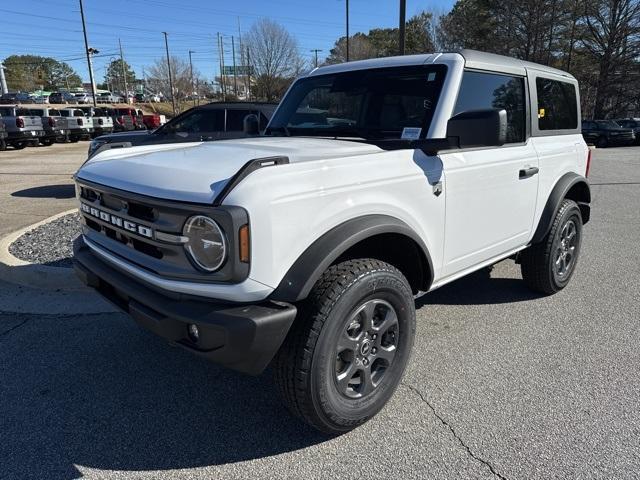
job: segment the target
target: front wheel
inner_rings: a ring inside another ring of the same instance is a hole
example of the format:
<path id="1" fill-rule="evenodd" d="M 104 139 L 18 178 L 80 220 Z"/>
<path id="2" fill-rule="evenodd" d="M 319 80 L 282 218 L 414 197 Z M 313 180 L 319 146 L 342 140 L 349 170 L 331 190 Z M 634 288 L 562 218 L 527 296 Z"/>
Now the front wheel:
<path id="1" fill-rule="evenodd" d="M 606 148 L 608 145 L 608 141 L 606 137 L 602 136 L 603 137 L 599 137 L 596 143 L 596 147 L 599 148 Z"/>
<path id="2" fill-rule="evenodd" d="M 331 434 L 339 434 L 349 431 L 366 422 L 381 410 L 396 390 L 409 359 L 415 334 L 415 308 L 411 289 L 405 277 L 393 266 L 374 259 L 359 259 L 344 262 L 329 268 L 316 284 L 304 304 L 274 362 L 275 379 L 290 411 L 320 431 Z"/>
<path id="3" fill-rule="evenodd" d="M 523 279 L 530 288 L 543 294 L 553 294 L 564 288 L 569 282 L 576 268 L 582 240 L 582 217 L 579 207 L 573 200 L 565 199 L 557 212 L 549 232 L 542 242 L 531 246 L 522 252 L 520 260 Z"/>

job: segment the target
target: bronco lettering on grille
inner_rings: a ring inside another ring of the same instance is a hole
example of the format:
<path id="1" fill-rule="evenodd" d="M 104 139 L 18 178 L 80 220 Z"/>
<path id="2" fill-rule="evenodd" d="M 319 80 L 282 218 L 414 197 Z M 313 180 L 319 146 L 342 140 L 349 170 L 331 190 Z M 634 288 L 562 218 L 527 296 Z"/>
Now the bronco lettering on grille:
<path id="1" fill-rule="evenodd" d="M 110 223 L 112 225 L 140 235 L 149 238 L 153 238 L 154 234 L 151 228 L 129 221 L 106 212 L 102 211 L 81 202 L 81 207 L 82 212 Z"/>

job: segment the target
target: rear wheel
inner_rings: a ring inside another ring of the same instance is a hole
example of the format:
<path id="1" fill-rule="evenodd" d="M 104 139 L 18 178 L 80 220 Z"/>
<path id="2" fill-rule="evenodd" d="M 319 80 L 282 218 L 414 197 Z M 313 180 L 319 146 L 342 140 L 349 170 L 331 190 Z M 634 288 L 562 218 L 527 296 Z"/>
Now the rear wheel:
<path id="1" fill-rule="evenodd" d="M 53 145 L 54 141 L 54 139 L 50 138 L 40 139 L 40 144 L 44 146 L 49 146 Z"/>
<path id="2" fill-rule="evenodd" d="M 69 137 L 69 141 L 72 143 L 76 143 L 78 142 L 80 138 L 77 136 L 73 135 Z"/>
<path id="3" fill-rule="evenodd" d="M 24 149 L 27 145 L 27 142 L 23 141 L 18 141 L 20 142 L 16 142 L 12 143 L 12 145 L 16 150 L 20 150 Z"/>
<path id="4" fill-rule="evenodd" d="M 521 253 L 521 270 L 524 281 L 531 289 L 546 294 L 553 294 L 564 288 L 568 283 L 576 268 L 581 245 L 582 231 L 582 218 L 579 206 L 572 200 L 564 199 L 554 219 L 551 229 L 542 242 L 531 246 Z"/>
<path id="5" fill-rule="evenodd" d="M 608 145 L 608 141 L 606 137 L 599 137 L 596 143 L 596 146 L 599 148 L 606 148 Z"/>
<path id="6" fill-rule="evenodd" d="M 275 359 L 275 379 L 290 411 L 319 430 L 331 434 L 344 433 L 364 423 L 380 411 L 392 396 L 400 381 L 410 355 L 415 333 L 415 308 L 411 289 L 405 277 L 393 266 L 372 258 L 347 261 L 330 267 L 316 284 Z"/>

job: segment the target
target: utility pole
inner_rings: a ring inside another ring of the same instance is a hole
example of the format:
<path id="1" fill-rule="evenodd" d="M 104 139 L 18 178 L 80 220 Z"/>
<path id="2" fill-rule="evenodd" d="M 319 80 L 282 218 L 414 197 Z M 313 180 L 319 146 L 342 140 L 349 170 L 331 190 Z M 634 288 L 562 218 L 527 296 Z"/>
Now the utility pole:
<path id="1" fill-rule="evenodd" d="M 399 55 L 405 55 L 405 41 L 406 19 L 406 0 L 400 0 L 399 19 Z"/>
<path id="2" fill-rule="evenodd" d="M 224 35 L 220 34 L 219 39 L 220 47 L 221 69 L 221 75 L 223 95 L 223 101 L 226 101 L 226 81 L 224 73 L 225 68 L 224 57 L 224 51 L 223 36 Z"/>
<path id="3" fill-rule="evenodd" d="M 237 79 L 236 66 L 235 47 L 234 36 L 231 37 L 232 41 L 232 45 L 233 65 L 233 72 L 234 86 L 234 90 L 236 98 L 238 97 L 238 90 Z"/>
<path id="4" fill-rule="evenodd" d="M 176 107 L 172 76 L 170 60 L 167 35 L 168 36 L 167 32 L 162 32 L 164 35 L 166 52 L 168 71 L 169 80 L 171 96 L 172 106 L 174 117 L 176 114 Z"/>
<path id="5" fill-rule="evenodd" d="M 315 68 L 319 67 L 318 66 L 318 52 L 322 52 L 324 50 L 318 49 L 312 49 L 311 52 L 315 54 Z"/>
<path id="6" fill-rule="evenodd" d="M 252 68 L 251 70 L 250 51 L 248 45 L 246 50 L 247 62 L 247 67 L 246 65 L 247 71 L 248 86 L 247 95 L 249 101 L 251 98 L 251 76 Z"/>
<path id="7" fill-rule="evenodd" d="M 349 0 L 346 0 L 346 61 L 349 62 Z"/>
<path id="8" fill-rule="evenodd" d="M 189 50 L 188 52 L 189 56 L 190 70 L 190 76 L 192 91 L 194 88 L 194 81 L 193 70 L 192 57 L 192 53 L 196 53 L 195 51 Z M 193 99 L 194 105 L 195 106 L 196 104 L 196 100 L 195 95 Z"/>
<path id="9" fill-rule="evenodd" d="M 129 105 L 128 87 L 126 77 L 125 65 L 123 56 L 123 52 L 120 37 L 119 40 L 119 44 L 120 54 L 121 66 L 123 78 L 124 90 L 127 105 L 128 103 Z"/>
<path id="10" fill-rule="evenodd" d="M 4 94 L 8 93 L 8 90 L 5 76 L 4 72 L 5 68 L 3 64 L 1 62 L 0 64 L 0 94 Z"/>
<path id="11" fill-rule="evenodd" d="M 96 87 L 93 74 L 93 70 L 92 61 L 91 57 L 92 53 L 97 53 L 98 51 L 94 49 L 89 49 L 88 42 L 85 20 L 83 6 L 83 0 L 79 0 L 81 17 L 83 30 L 84 40 L 90 79 L 92 90 L 92 95 L 93 103 L 94 107 L 97 107 L 96 92 Z"/>
<path id="12" fill-rule="evenodd" d="M 242 38 L 240 24 L 240 19 L 238 15 L 237 19 L 238 27 L 239 42 L 240 58 L 240 65 L 243 72 L 244 72 L 243 77 L 243 81 L 245 85 L 245 99 L 248 99 L 249 91 L 249 86 L 247 83 L 247 71 L 245 55 L 242 42 Z"/>

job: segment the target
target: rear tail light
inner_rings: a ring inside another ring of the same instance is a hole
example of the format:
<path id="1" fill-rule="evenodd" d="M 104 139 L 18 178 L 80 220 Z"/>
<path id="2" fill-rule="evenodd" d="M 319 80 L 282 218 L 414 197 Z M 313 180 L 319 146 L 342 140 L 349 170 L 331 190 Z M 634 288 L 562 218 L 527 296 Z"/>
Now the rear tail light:
<path id="1" fill-rule="evenodd" d="M 81 126 L 84 124 L 84 123 L 82 118 L 78 118 L 77 120 L 77 124 Z"/>
<path id="2" fill-rule="evenodd" d="M 19 117 L 17 118 L 16 119 L 16 127 L 19 128 L 24 128 L 25 126 L 24 119 Z"/>
<path id="3" fill-rule="evenodd" d="M 585 177 L 588 177 L 590 172 L 590 167 L 591 161 L 592 151 L 590 148 L 588 151 L 586 167 Z"/>
<path id="4" fill-rule="evenodd" d="M 55 125 L 55 121 L 52 117 L 48 117 L 48 124 L 50 127 L 54 127 Z"/>

